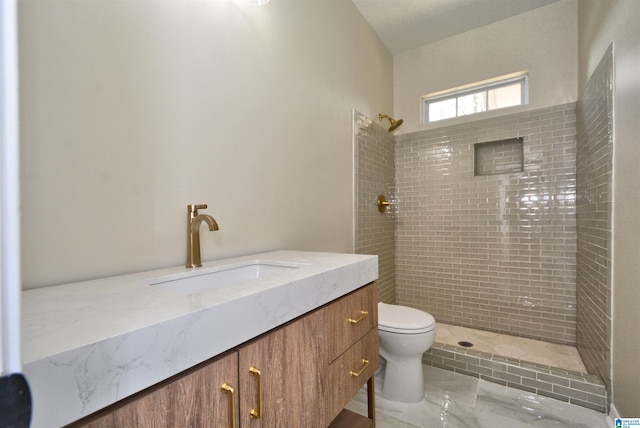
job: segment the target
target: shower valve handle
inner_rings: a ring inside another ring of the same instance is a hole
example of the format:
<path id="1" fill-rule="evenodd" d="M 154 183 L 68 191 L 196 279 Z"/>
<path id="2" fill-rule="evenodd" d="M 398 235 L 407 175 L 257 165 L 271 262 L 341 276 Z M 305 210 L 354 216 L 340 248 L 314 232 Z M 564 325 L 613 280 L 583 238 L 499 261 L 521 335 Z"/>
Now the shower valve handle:
<path id="1" fill-rule="evenodd" d="M 384 213 L 388 207 L 389 208 L 391 206 L 391 202 L 387 201 L 385 196 L 383 195 L 379 195 L 377 202 L 378 210 L 382 213 Z"/>

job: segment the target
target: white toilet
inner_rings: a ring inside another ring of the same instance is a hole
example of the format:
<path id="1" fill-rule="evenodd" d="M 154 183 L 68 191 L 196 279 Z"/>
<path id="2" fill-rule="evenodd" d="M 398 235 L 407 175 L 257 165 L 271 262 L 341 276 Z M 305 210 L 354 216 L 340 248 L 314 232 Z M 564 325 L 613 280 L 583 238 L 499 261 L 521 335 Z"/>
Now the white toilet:
<path id="1" fill-rule="evenodd" d="M 422 356 L 433 344 L 436 334 L 436 323 L 434 317 L 423 311 L 413 308 L 403 306 L 386 304 L 379 302 L 378 309 L 379 353 L 386 362 L 383 385 L 378 393 L 382 398 L 393 401 L 407 403 L 418 403 L 424 398 L 424 388 Z"/>

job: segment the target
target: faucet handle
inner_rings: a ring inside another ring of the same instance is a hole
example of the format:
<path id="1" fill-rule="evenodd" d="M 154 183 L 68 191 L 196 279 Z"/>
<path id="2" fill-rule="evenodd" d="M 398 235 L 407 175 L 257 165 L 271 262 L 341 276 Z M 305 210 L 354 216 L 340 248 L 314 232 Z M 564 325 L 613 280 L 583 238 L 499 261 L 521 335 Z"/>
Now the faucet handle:
<path id="1" fill-rule="evenodd" d="M 191 205 L 187 205 L 187 211 L 190 213 L 197 213 L 198 209 L 205 209 L 208 207 L 207 204 L 193 205 L 189 204 Z"/>

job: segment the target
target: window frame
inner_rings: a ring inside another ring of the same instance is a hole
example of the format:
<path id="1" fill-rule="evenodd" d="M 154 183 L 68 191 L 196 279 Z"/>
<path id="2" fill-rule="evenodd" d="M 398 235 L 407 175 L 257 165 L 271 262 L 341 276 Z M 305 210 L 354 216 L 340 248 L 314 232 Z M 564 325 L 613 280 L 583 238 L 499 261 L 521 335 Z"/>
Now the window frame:
<path id="1" fill-rule="evenodd" d="M 528 104 L 528 73 L 525 72 L 514 75 L 504 76 L 490 81 L 486 81 L 454 89 L 422 96 L 421 100 L 422 118 L 423 124 L 428 124 L 444 120 L 451 119 L 498 110 L 504 108 L 514 107 Z M 505 107 L 493 108 L 489 108 L 488 95 L 489 91 L 513 85 L 515 83 L 521 83 L 521 103 Z M 485 110 L 459 115 L 459 98 L 478 93 L 485 93 Z M 456 100 L 455 111 L 455 116 L 434 120 L 429 120 L 429 105 L 452 99 Z"/>

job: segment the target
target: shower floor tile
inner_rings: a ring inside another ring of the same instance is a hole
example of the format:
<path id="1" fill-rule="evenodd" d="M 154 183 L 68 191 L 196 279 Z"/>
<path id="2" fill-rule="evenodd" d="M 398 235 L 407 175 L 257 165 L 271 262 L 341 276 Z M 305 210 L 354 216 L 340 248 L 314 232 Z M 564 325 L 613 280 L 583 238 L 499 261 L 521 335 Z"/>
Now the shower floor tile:
<path id="1" fill-rule="evenodd" d="M 582 373 L 588 373 L 576 348 L 566 345 L 555 344 L 542 341 L 463 327 L 438 322 L 437 327 L 436 342 L 448 345 L 459 346 L 458 342 L 464 341 L 473 343 L 473 347 L 469 348 L 478 351 L 545 365 Z"/>

